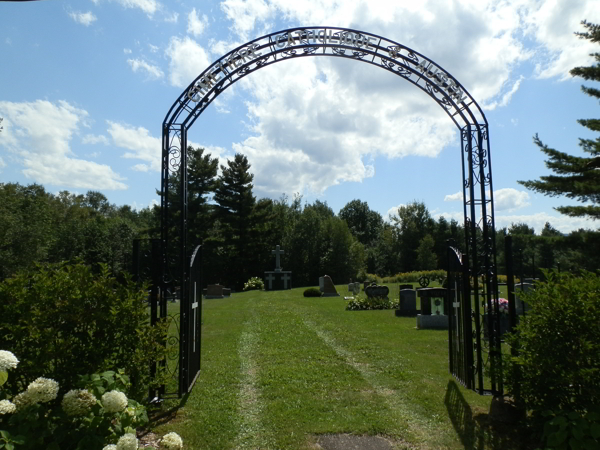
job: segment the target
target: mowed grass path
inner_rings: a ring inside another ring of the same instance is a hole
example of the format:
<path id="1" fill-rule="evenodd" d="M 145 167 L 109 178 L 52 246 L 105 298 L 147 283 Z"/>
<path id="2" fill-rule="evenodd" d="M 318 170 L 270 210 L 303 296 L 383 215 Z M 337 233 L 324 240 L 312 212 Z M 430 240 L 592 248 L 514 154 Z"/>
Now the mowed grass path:
<path id="1" fill-rule="evenodd" d="M 288 291 L 238 293 L 227 299 L 203 300 L 202 371 L 191 394 L 172 421 L 155 429 L 160 433 L 176 431 L 183 437 L 186 449 L 315 449 L 319 434 L 340 433 L 386 436 L 398 448 L 511 448 L 508 437 L 500 436 L 484 423 L 492 398 L 480 396 L 458 385 L 448 371 L 447 331 L 415 330 L 415 318 L 397 318 L 392 311 L 346 311 L 344 298 L 303 298 L 301 288 Z M 344 296 L 345 287 L 338 286 L 338 291 Z"/>

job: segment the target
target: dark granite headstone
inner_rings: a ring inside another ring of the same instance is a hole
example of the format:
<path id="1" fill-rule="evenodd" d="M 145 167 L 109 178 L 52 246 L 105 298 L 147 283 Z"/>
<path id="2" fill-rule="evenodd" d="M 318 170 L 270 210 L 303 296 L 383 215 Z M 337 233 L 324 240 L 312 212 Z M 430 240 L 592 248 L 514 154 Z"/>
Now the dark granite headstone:
<path id="1" fill-rule="evenodd" d="M 416 291 L 409 289 L 400 290 L 399 299 L 399 308 L 396 312 L 396 316 L 406 316 L 413 317 L 417 315 L 416 302 Z"/>
<path id="2" fill-rule="evenodd" d="M 326 274 L 323 278 L 324 283 L 323 290 L 323 297 L 327 297 L 338 296 L 340 295 L 337 291 L 334 284 L 333 283 L 332 279 L 327 275 Z"/>
<path id="3" fill-rule="evenodd" d="M 401 284 L 400 283 L 399 288 L 400 291 L 406 289 L 413 289 L 413 285 L 411 284 Z"/>
<path id="4" fill-rule="evenodd" d="M 387 298 L 389 293 L 389 288 L 386 286 L 373 285 L 365 287 L 365 291 L 367 297 L 372 298 Z"/>

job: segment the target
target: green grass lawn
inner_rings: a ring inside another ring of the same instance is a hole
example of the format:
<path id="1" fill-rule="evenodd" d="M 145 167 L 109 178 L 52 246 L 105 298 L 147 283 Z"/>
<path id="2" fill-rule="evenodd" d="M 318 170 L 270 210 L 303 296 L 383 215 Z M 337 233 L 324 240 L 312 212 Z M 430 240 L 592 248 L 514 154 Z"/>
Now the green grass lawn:
<path id="1" fill-rule="evenodd" d="M 154 428 L 160 435 L 173 430 L 181 435 L 187 449 L 315 449 L 319 434 L 336 433 L 384 436 L 394 442 L 397 448 L 506 449 L 517 448 L 512 432 L 491 422 L 488 415 L 492 397 L 483 397 L 460 386 L 448 372 L 447 331 L 415 330 L 416 318 L 397 318 L 393 310 L 377 311 L 344 311 L 346 286 L 337 286 L 342 297 L 306 298 L 302 296 L 304 288 L 288 291 L 235 293 L 230 298 L 203 300 L 202 370 L 193 390 L 173 419 Z"/>

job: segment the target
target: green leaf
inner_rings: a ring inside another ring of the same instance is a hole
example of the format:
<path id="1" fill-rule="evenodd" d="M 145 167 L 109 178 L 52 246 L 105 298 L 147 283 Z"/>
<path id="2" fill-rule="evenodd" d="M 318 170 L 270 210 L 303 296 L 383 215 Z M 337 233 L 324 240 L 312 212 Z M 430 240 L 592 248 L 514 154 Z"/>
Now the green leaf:
<path id="1" fill-rule="evenodd" d="M 6 443 L 5 446 L 6 449 L 9 450 L 14 450 L 14 445 L 10 443 Z"/>
<path id="2" fill-rule="evenodd" d="M 597 450 L 600 446 L 598 441 L 590 439 L 587 439 L 583 444 L 583 448 L 586 450 Z"/>
<path id="3" fill-rule="evenodd" d="M 581 441 L 575 438 L 571 438 L 569 441 L 570 448 L 573 450 L 580 450 L 583 448 L 582 443 Z"/>
<path id="4" fill-rule="evenodd" d="M 563 416 L 558 416 L 554 418 L 550 421 L 551 426 L 552 425 L 555 425 L 563 427 L 567 424 L 567 419 Z"/>
<path id="5" fill-rule="evenodd" d="M 11 438 L 12 442 L 13 442 L 20 445 L 24 445 L 26 440 L 25 436 L 21 435 L 17 435 Z"/>
<path id="6" fill-rule="evenodd" d="M 569 434 L 565 431 L 558 431 L 553 433 L 552 433 L 548 436 L 547 445 L 551 447 L 556 447 L 565 442 Z"/>
<path id="7" fill-rule="evenodd" d="M 591 434 L 594 439 L 600 439 L 600 424 L 598 423 L 593 423 L 590 428 Z"/>
<path id="8" fill-rule="evenodd" d="M 5 383 L 8 379 L 8 373 L 5 371 L 0 371 L 0 386 L 4 385 Z"/>
<path id="9" fill-rule="evenodd" d="M 48 446 L 46 450 L 60 450 L 60 448 L 59 444 L 55 441 Z"/>

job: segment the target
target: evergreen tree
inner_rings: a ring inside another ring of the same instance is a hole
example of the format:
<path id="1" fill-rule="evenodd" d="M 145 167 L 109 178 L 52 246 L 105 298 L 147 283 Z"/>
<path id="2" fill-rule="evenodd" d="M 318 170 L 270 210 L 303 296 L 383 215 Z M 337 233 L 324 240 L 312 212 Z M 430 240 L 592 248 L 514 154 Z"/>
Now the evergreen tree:
<path id="1" fill-rule="evenodd" d="M 220 222 L 223 234 L 227 265 L 227 273 L 223 275 L 226 280 L 237 288 L 241 288 L 248 277 L 249 270 L 251 266 L 250 243 L 251 231 L 254 225 L 254 219 L 253 215 L 256 200 L 252 193 L 253 185 L 253 176 L 250 172 L 250 165 L 246 156 L 237 153 L 232 160 L 228 160 L 227 166 L 220 165 L 222 173 L 218 180 L 214 196 L 216 203 L 216 217 Z"/>
<path id="2" fill-rule="evenodd" d="M 188 231 L 190 244 L 195 247 L 197 245 L 203 243 L 207 236 L 212 220 L 212 214 L 210 202 L 210 194 L 214 192 L 216 187 L 216 180 L 218 165 L 218 158 L 212 158 L 210 153 L 204 154 L 204 148 L 199 148 L 195 149 L 189 145 L 188 150 Z"/>
<path id="3" fill-rule="evenodd" d="M 546 162 L 546 166 L 553 171 L 556 175 L 541 176 L 539 180 L 519 181 L 524 187 L 549 196 L 565 196 L 583 202 L 592 202 L 592 205 L 578 206 L 563 206 L 556 208 L 560 213 L 575 217 L 587 217 L 595 219 L 600 218 L 600 158 L 600 138 L 593 139 L 580 139 L 580 145 L 584 152 L 588 153 L 592 157 L 579 157 L 550 148 L 542 142 L 536 133 L 533 141 L 549 158 Z M 587 67 L 577 67 L 571 70 L 570 75 L 579 76 L 587 80 L 600 81 L 600 52 L 591 54 L 597 63 Z M 582 33 L 576 33 L 580 38 L 589 40 L 595 43 L 600 43 L 600 25 L 589 23 L 583 20 L 582 25 L 589 31 Z M 600 132 L 600 119 L 579 119 L 578 123 L 593 131 Z M 600 100 L 600 89 L 582 86 L 582 92 Z"/>

